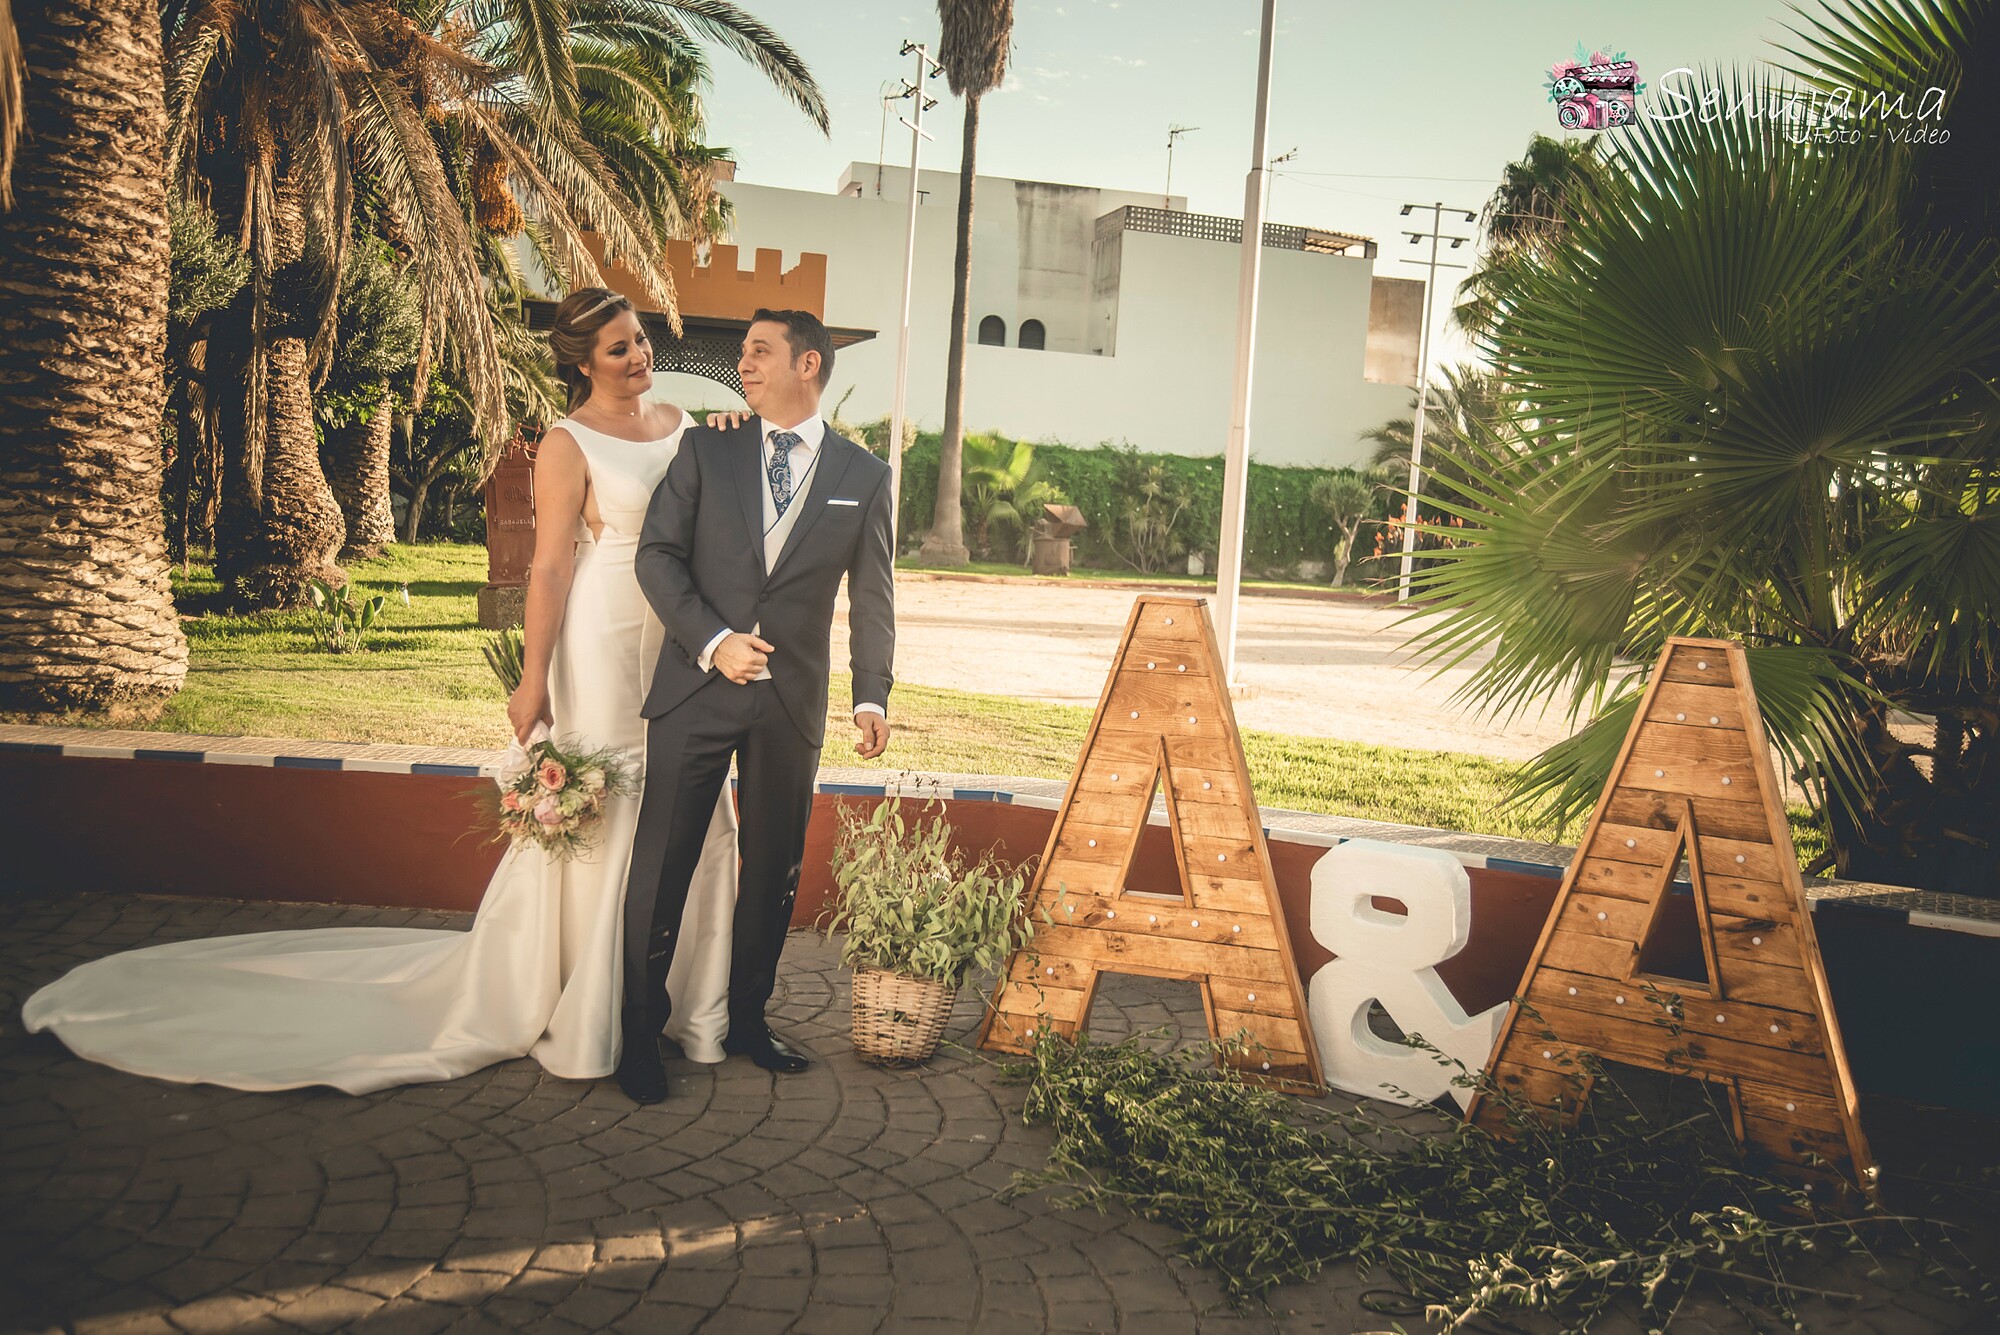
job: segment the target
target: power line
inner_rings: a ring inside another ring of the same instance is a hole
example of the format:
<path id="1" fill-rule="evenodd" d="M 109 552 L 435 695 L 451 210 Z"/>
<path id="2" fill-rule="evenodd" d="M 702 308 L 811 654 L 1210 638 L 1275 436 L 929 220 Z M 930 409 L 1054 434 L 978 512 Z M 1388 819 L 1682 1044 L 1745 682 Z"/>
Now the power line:
<path id="1" fill-rule="evenodd" d="M 1462 177 L 1328 172 L 1294 172 L 1290 175 L 1338 177 L 1357 179 L 1393 180 L 1402 181 L 1439 181 L 1469 183 L 1484 183 L 1495 181 L 1495 177 L 1478 177 L 1474 178 Z"/>

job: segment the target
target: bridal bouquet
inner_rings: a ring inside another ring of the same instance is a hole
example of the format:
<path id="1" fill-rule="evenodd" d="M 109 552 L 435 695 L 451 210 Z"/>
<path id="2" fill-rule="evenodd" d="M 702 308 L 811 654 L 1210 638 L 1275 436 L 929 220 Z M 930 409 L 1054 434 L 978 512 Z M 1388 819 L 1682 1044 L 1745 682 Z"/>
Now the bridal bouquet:
<path id="1" fill-rule="evenodd" d="M 590 849 L 602 821 L 607 794 L 629 795 L 637 789 L 630 768 L 615 749 L 584 751 L 574 739 L 561 747 L 539 723 L 526 742 L 514 741 L 496 776 L 499 792 L 492 809 L 495 839 L 507 838 L 517 848 L 532 845 L 565 860 Z"/>

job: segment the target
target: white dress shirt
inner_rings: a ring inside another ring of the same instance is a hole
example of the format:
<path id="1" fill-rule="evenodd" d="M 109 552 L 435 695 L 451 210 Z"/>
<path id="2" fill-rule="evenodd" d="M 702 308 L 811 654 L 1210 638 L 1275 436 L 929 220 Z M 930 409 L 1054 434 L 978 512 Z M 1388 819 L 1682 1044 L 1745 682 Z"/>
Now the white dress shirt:
<path id="1" fill-rule="evenodd" d="M 797 506 L 810 484 L 825 437 L 826 423 L 817 412 L 795 425 L 787 428 L 759 418 L 763 463 L 762 511 L 768 538 L 780 519 L 768 482 L 771 464 L 776 448 L 771 437 L 778 432 L 789 431 L 800 439 L 789 448 L 793 481 L 792 501 L 784 518 L 798 519 Z M 704 647 L 696 665 L 706 672 L 714 670 L 713 653 L 734 630 L 723 630 Z M 854 707 L 854 714 L 867 712 L 886 716 L 886 710 L 871 702 L 864 702 Z M 767 666 L 752 680 L 770 680 L 771 674 Z M 753 627 L 751 633 L 760 634 L 760 627 Z"/>

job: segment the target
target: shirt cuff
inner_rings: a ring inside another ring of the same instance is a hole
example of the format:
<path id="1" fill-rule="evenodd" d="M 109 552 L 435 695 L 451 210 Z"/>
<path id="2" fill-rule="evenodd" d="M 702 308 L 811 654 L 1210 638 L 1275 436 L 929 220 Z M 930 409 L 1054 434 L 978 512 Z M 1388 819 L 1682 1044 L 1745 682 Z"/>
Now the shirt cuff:
<path id="1" fill-rule="evenodd" d="M 713 655 L 718 647 L 734 632 L 726 627 L 714 636 L 697 657 L 696 664 L 701 671 L 706 672 L 713 670 Z"/>
<path id="2" fill-rule="evenodd" d="M 864 702 L 854 706 L 852 713 L 856 716 L 866 713 L 872 713 L 886 718 L 886 708 L 872 702 Z"/>

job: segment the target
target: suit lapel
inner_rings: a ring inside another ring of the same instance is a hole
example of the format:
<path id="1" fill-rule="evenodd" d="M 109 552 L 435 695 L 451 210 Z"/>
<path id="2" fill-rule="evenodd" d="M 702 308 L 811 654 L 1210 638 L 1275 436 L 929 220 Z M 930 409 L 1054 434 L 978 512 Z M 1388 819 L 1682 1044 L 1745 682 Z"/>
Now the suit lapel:
<path id="1" fill-rule="evenodd" d="M 761 419 L 752 418 L 739 429 L 731 447 L 734 478 L 750 542 L 761 572 L 764 568 L 764 528 L 762 494 L 767 484 L 763 461 Z"/>
<path id="2" fill-rule="evenodd" d="M 793 503 L 806 505 L 766 576 L 773 576 L 798 549 L 812 527 L 826 510 L 828 498 L 834 495 L 851 461 L 851 451 L 858 448 L 828 428 L 823 436 L 818 463 L 813 472 L 813 479 L 806 495 Z"/>

